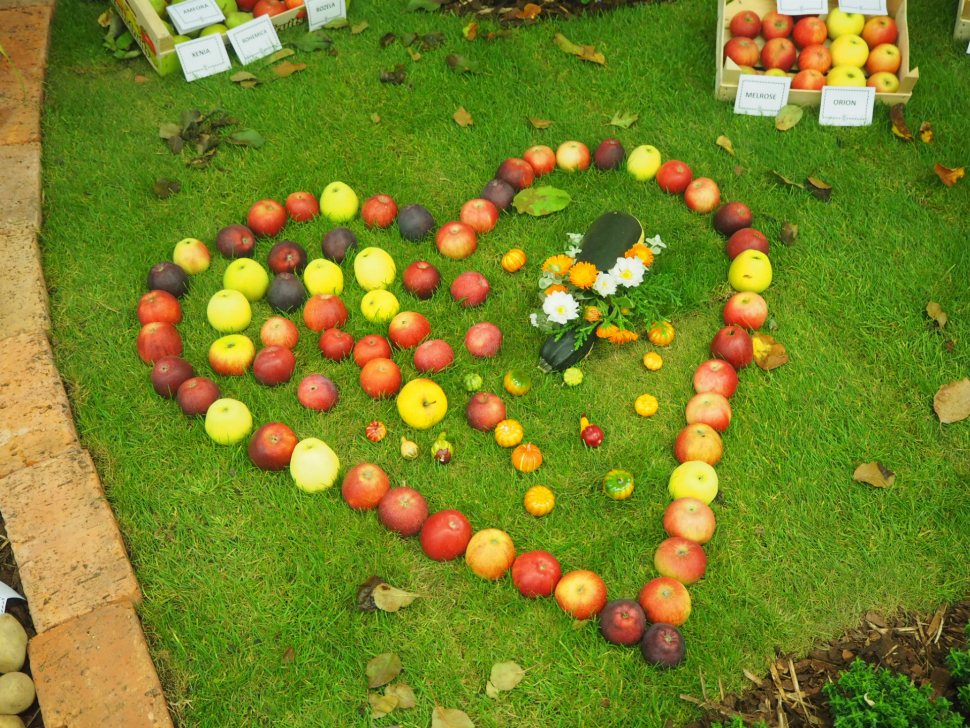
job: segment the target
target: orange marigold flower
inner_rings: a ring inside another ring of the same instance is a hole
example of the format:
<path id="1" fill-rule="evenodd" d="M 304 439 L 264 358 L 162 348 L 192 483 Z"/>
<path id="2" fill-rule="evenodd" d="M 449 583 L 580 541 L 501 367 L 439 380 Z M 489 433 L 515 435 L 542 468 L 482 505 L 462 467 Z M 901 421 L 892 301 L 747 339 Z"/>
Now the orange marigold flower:
<path id="1" fill-rule="evenodd" d="M 598 272 L 594 264 L 586 262 L 581 262 L 573 265 L 569 274 L 569 279 L 572 284 L 581 289 L 587 289 L 591 287 L 597 278 Z"/>
<path id="2" fill-rule="evenodd" d="M 647 246 L 641 243 L 637 243 L 625 253 L 625 258 L 639 258 L 646 267 L 650 267 L 654 260 L 654 255 L 651 249 Z"/>
<path id="3" fill-rule="evenodd" d="M 598 338 L 607 339 L 619 333 L 620 329 L 614 323 L 606 326 L 601 326 L 597 328 L 596 334 Z"/>
<path id="4" fill-rule="evenodd" d="M 616 344 L 623 344 L 637 340 L 639 336 L 635 333 L 627 330 L 618 330 L 617 332 L 609 336 L 608 339 L 609 343 Z"/>
<path id="5" fill-rule="evenodd" d="M 573 259 L 565 255 L 557 255 L 549 258 L 543 263 L 542 270 L 557 276 L 561 276 L 568 273 L 573 264 Z"/>
<path id="6" fill-rule="evenodd" d="M 583 312 L 583 317 L 586 322 L 596 322 L 602 320 L 602 313 L 596 306 L 587 306 Z"/>
<path id="7" fill-rule="evenodd" d="M 568 288 L 566 286 L 559 284 L 553 284 L 548 287 L 544 292 L 547 296 L 555 292 L 568 292 Z"/>

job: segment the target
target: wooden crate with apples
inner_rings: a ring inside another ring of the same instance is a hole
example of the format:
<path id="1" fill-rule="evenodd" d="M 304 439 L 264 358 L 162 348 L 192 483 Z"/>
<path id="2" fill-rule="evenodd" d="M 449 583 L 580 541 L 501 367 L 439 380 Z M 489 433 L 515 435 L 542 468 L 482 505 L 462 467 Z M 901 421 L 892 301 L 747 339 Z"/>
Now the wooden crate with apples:
<path id="1" fill-rule="evenodd" d="M 954 39 L 964 41 L 970 40 L 970 3 L 966 0 L 959 0 L 958 4 L 956 24 L 954 31 Z"/>
<path id="2" fill-rule="evenodd" d="M 138 44 L 147 60 L 158 73 L 163 76 L 180 69 L 174 46 L 173 36 L 163 22 L 150 0 L 112 0 L 112 4 Z M 306 12 L 303 6 L 293 8 L 272 17 L 272 22 L 278 29 L 290 27 L 304 21 Z M 223 35 L 223 41 L 228 43 L 228 39 Z"/>
<path id="3" fill-rule="evenodd" d="M 754 12 L 761 18 L 777 8 L 775 0 L 733 0 L 728 4 L 723 0 L 719 0 L 716 52 L 717 69 L 716 78 L 716 95 L 718 99 L 733 102 L 737 96 L 738 82 L 743 72 L 740 66 L 733 60 L 725 56 L 724 47 L 731 38 L 730 24 L 733 17 L 744 10 Z M 911 68 L 909 38 L 906 12 L 907 0 L 887 0 L 888 15 L 896 21 L 899 35 L 896 44 L 900 50 L 901 62 L 898 73 L 899 87 L 894 93 L 876 92 L 876 101 L 890 105 L 908 103 L 919 77 L 918 68 Z M 804 106 L 819 105 L 821 101 L 821 90 L 791 89 L 788 103 Z M 766 42 L 760 34 L 754 39 L 760 50 Z M 827 0 L 830 11 L 838 8 L 838 0 Z M 798 73 L 797 61 L 791 72 Z M 827 38 L 823 44 L 830 47 L 831 43 Z M 756 70 L 762 70 L 760 60 Z M 820 18 L 824 21 L 827 16 L 823 14 Z"/>

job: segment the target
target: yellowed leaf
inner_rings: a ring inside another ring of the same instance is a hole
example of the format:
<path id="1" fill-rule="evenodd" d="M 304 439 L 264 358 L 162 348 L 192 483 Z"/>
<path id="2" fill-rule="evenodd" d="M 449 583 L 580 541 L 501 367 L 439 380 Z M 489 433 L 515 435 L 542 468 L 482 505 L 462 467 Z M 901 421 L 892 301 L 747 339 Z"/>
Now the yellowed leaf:
<path id="1" fill-rule="evenodd" d="M 717 138 L 715 143 L 722 148 L 727 152 L 733 156 L 735 156 L 735 153 L 733 149 L 733 145 L 731 141 L 728 137 L 722 135 Z"/>
<path id="2" fill-rule="evenodd" d="M 934 409 L 939 418 L 941 423 L 947 424 L 967 419 L 970 415 L 970 377 L 962 380 L 956 381 L 941 386 L 934 397 Z"/>
<path id="3" fill-rule="evenodd" d="M 471 41 L 475 40 L 477 36 L 478 32 L 478 22 L 471 22 L 463 28 L 463 34 L 466 40 Z"/>
<path id="4" fill-rule="evenodd" d="M 423 55 L 421 53 L 408 46 L 407 51 L 409 55 L 413 61 L 419 61 Z"/>
<path id="5" fill-rule="evenodd" d="M 272 69 L 278 78 L 287 77 L 297 72 L 304 70 L 307 66 L 303 63 L 298 63 L 294 64 L 289 61 L 284 61 Z"/>
<path id="6" fill-rule="evenodd" d="M 466 128 L 474 123 L 472 116 L 462 107 L 460 107 L 453 115 L 454 120 L 460 127 Z"/>
<path id="7" fill-rule="evenodd" d="M 369 22 L 365 20 L 357 24 L 351 26 L 351 34 L 359 34 L 365 31 L 369 26 Z"/>
<path id="8" fill-rule="evenodd" d="M 553 122 L 549 120 L 529 117 L 527 118 L 535 129 L 546 129 L 550 127 Z"/>
<path id="9" fill-rule="evenodd" d="M 375 112 L 370 115 L 370 117 L 371 121 L 375 124 L 379 124 L 380 123 L 382 119 L 380 115 Z"/>
<path id="10" fill-rule="evenodd" d="M 891 486 L 895 481 L 896 475 L 877 460 L 869 463 L 863 464 L 857 467 L 853 475 L 853 480 L 860 482 L 864 482 L 879 488 L 885 488 Z"/>
<path id="11" fill-rule="evenodd" d="M 514 661 L 506 661 L 493 665 L 488 683 L 494 687 L 497 691 L 510 691 L 519 684 L 525 675 L 525 671 Z"/>
<path id="12" fill-rule="evenodd" d="M 591 46 L 587 45 L 583 46 L 578 45 L 572 42 L 561 33 L 555 33 L 554 40 L 555 45 L 565 52 L 575 55 L 580 59 L 601 64 L 605 64 L 606 60 L 604 54 L 595 52 L 595 46 Z"/>
<path id="13" fill-rule="evenodd" d="M 790 361 L 784 346 L 775 340 L 772 336 L 756 332 L 752 336 L 755 363 L 761 368 L 766 371 L 779 367 Z"/>
<path id="14" fill-rule="evenodd" d="M 964 168 L 962 167 L 951 169 L 944 166 L 938 163 L 934 164 L 934 170 L 944 184 L 948 187 L 952 187 L 960 179 L 964 176 L 965 172 Z"/>
<path id="15" fill-rule="evenodd" d="M 376 586 L 373 591 L 373 599 L 376 606 L 383 611 L 388 612 L 395 612 L 409 605 L 420 595 L 404 591 L 396 588 L 387 583 L 383 583 Z"/>
<path id="16" fill-rule="evenodd" d="M 385 689 L 385 696 L 393 695 L 398 699 L 397 707 L 403 709 L 408 709 L 416 707 L 416 700 L 412 688 L 405 683 L 396 683 L 392 685 L 388 685 Z"/>
<path id="17" fill-rule="evenodd" d="M 933 301 L 930 301 L 926 308 L 927 315 L 934 320 L 941 329 L 945 326 L 948 320 L 947 314 L 943 311 L 941 305 Z"/>
<path id="18" fill-rule="evenodd" d="M 895 135 L 903 140 L 913 142 L 914 138 L 905 121 L 904 116 L 904 105 L 900 103 L 893 106 L 890 111 L 890 115 L 892 123 L 892 130 Z"/>
<path id="19" fill-rule="evenodd" d="M 542 7 L 534 3 L 528 3 L 518 14 L 518 19 L 534 19 L 542 12 Z"/>
<path id="20" fill-rule="evenodd" d="M 374 688 L 389 683 L 399 675 L 402 669 L 402 664 L 399 656 L 395 653 L 384 653 L 372 659 L 366 667 L 365 672 L 368 678 L 368 688 Z"/>
<path id="21" fill-rule="evenodd" d="M 140 75 L 135 75 L 133 80 L 137 83 L 142 83 L 140 84 L 146 83 L 149 81 L 148 77 Z"/>
<path id="22" fill-rule="evenodd" d="M 925 143 L 931 143 L 934 137 L 934 133 L 931 124 L 928 122 L 922 122 L 919 132 L 921 140 Z"/>
<path id="23" fill-rule="evenodd" d="M 372 717 L 376 720 L 384 717 L 398 706 L 399 700 L 397 696 L 393 694 L 387 694 L 386 690 L 384 695 L 377 693 L 369 693 L 368 698 L 372 713 Z"/>
<path id="24" fill-rule="evenodd" d="M 460 710 L 456 709 L 449 709 L 438 706 L 433 710 L 431 728 L 474 728 L 474 724 L 467 714 Z"/>

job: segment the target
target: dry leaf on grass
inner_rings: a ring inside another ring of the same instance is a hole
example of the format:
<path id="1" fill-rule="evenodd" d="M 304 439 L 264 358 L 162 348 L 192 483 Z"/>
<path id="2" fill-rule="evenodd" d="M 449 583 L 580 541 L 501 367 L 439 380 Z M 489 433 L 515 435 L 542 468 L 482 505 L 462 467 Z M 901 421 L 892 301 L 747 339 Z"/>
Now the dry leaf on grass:
<path id="1" fill-rule="evenodd" d="M 453 118 L 456 123 L 463 128 L 473 125 L 474 122 L 472 117 L 463 107 L 459 107 L 459 109 L 453 114 Z"/>
<path id="2" fill-rule="evenodd" d="M 443 708 L 439 706 L 433 710 L 432 717 L 431 728 L 474 728 L 474 724 L 467 714 L 460 710 Z"/>
<path id="3" fill-rule="evenodd" d="M 780 182 L 786 185 L 800 188 L 801 189 L 805 189 L 805 185 L 796 181 L 790 179 L 786 177 L 780 173 L 774 170 L 769 170 L 777 179 Z"/>
<path id="4" fill-rule="evenodd" d="M 505 691 L 509 691 L 516 687 L 521 681 L 525 674 L 524 670 L 514 661 L 506 661 L 508 662 L 497 663 L 492 667 L 490 677 L 486 685 L 486 693 L 489 697 L 497 698 L 500 692 Z"/>
<path id="5" fill-rule="evenodd" d="M 370 612 L 375 611 L 379 608 L 375 605 L 373 592 L 378 585 L 386 583 L 382 577 L 375 575 L 366 580 L 363 584 L 358 586 L 356 595 L 357 605 L 360 610 Z"/>
<path id="6" fill-rule="evenodd" d="M 266 58 L 266 59 L 263 63 L 264 66 L 269 65 L 290 56 L 294 55 L 295 51 L 289 48 L 285 48 L 275 52 Z"/>
<path id="7" fill-rule="evenodd" d="M 818 199 L 824 202 L 829 202 L 831 197 L 832 189 L 830 185 L 814 177 L 808 177 L 806 180 L 807 189 Z"/>
<path id="8" fill-rule="evenodd" d="M 379 77 L 380 82 L 395 85 L 403 84 L 406 78 L 406 73 L 404 64 L 398 64 L 390 69 L 381 69 Z"/>
<path id="9" fill-rule="evenodd" d="M 466 40 L 471 41 L 475 40 L 477 36 L 478 32 L 478 22 L 471 22 L 463 28 L 463 34 Z"/>
<path id="10" fill-rule="evenodd" d="M 376 720 L 384 717 L 399 705 L 399 700 L 397 696 L 392 694 L 388 695 L 386 691 L 384 695 L 377 693 L 368 693 L 368 701 L 371 707 L 372 717 Z"/>
<path id="11" fill-rule="evenodd" d="M 449 54 L 446 58 L 446 62 L 452 70 L 458 73 L 481 73 L 480 63 L 461 54 Z"/>
<path id="12" fill-rule="evenodd" d="M 931 124 L 928 122 L 923 122 L 920 127 L 919 133 L 921 140 L 925 143 L 931 143 L 934 137 L 934 133 Z"/>
<path id="13" fill-rule="evenodd" d="M 760 333 L 756 333 L 751 336 L 753 346 L 755 363 L 764 370 L 768 371 L 783 365 L 790 360 L 784 346 L 775 340 L 772 336 Z"/>
<path id="14" fill-rule="evenodd" d="M 413 61 L 418 61 L 422 58 L 422 54 L 416 51 L 412 48 L 408 46 L 407 51 L 409 55 Z"/>
<path id="15" fill-rule="evenodd" d="M 397 708 L 406 709 L 414 708 L 416 704 L 416 700 L 412 688 L 405 683 L 396 683 L 385 687 L 385 696 L 393 696 L 397 698 Z"/>
<path id="16" fill-rule="evenodd" d="M 737 176 L 741 176 L 743 172 L 743 168 L 740 166 L 735 166 L 734 170 L 734 174 Z"/>
<path id="17" fill-rule="evenodd" d="M 554 40 L 555 45 L 565 52 L 575 55 L 583 60 L 600 64 L 605 64 L 606 60 L 604 55 L 595 51 L 595 46 L 581 46 L 571 42 L 562 33 L 555 33 Z"/>
<path id="18" fill-rule="evenodd" d="M 628 112 L 616 112 L 611 120 L 607 125 L 615 126 L 620 128 L 627 129 L 638 119 L 638 114 L 632 114 Z"/>
<path id="19" fill-rule="evenodd" d="M 529 117 L 526 117 L 533 127 L 537 129 L 546 129 L 550 127 L 553 122 L 549 120 Z"/>
<path id="20" fill-rule="evenodd" d="M 295 650 L 292 646 L 288 646 L 285 651 L 282 658 L 282 663 L 285 664 L 291 663 L 295 658 Z"/>
<path id="21" fill-rule="evenodd" d="M 792 128 L 800 122 L 803 116 L 803 111 L 802 107 L 794 104 L 789 104 L 781 108 L 775 119 L 775 125 L 777 130 L 782 131 L 786 131 Z"/>
<path id="22" fill-rule="evenodd" d="M 534 3 L 528 3 L 518 14 L 518 19 L 534 19 L 541 13 L 542 9 L 540 6 Z"/>
<path id="23" fill-rule="evenodd" d="M 970 377 L 962 380 L 956 381 L 941 386 L 934 397 L 934 409 L 941 423 L 947 424 L 967 419 L 970 415 Z"/>
<path id="24" fill-rule="evenodd" d="M 942 329 L 946 324 L 948 320 L 947 314 L 943 311 L 941 305 L 933 301 L 931 301 L 927 304 L 926 311 L 927 315 L 936 322 L 937 325 Z"/>
<path id="25" fill-rule="evenodd" d="M 914 138 L 905 121 L 904 116 L 904 105 L 900 103 L 893 106 L 890 111 L 890 116 L 892 123 L 892 130 L 895 135 L 903 140 L 913 142 Z"/>
<path id="26" fill-rule="evenodd" d="M 934 164 L 934 170 L 944 184 L 948 187 L 952 187 L 960 179 L 964 176 L 965 172 L 964 167 L 954 168 L 948 168 L 938 163 Z"/>
<path id="27" fill-rule="evenodd" d="M 794 245 L 798 234 L 799 226 L 786 222 L 782 224 L 781 239 L 782 243 L 789 247 Z"/>
<path id="28" fill-rule="evenodd" d="M 375 124 L 379 124 L 381 121 L 381 116 L 375 112 L 370 115 L 370 117 L 371 121 Z"/>
<path id="29" fill-rule="evenodd" d="M 373 592 L 373 600 L 376 607 L 381 610 L 387 612 L 395 612 L 404 607 L 408 606 L 420 595 L 404 591 L 396 588 L 386 583 L 375 585 Z"/>
<path id="30" fill-rule="evenodd" d="M 179 182 L 163 178 L 158 178 L 153 186 L 153 193 L 160 199 L 166 199 L 172 195 L 180 192 L 181 187 Z"/>
<path id="31" fill-rule="evenodd" d="M 140 75 L 135 75 L 133 80 L 137 83 L 143 83 L 141 84 L 148 82 L 148 77 Z"/>
<path id="32" fill-rule="evenodd" d="M 274 74 L 279 78 L 287 77 L 297 72 L 304 70 L 307 66 L 303 63 L 299 63 L 295 64 L 288 61 L 284 61 L 273 68 Z"/>
<path id="33" fill-rule="evenodd" d="M 728 137 L 722 135 L 717 138 L 715 143 L 726 151 L 733 156 L 735 156 L 735 153 L 733 149 L 733 145 L 731 141 Z"/>
<path id="34" fill-rule="evenodd" d="M 379 40 L 379 46 L 381 49 L 385 48 L 395 41 L 397 38 L 396 34 L 392 32 L 388 32 L 382 36 Z"/>
<path id="35" fill-rule="evenodd" d="M 878 488 L 885 488 L 891 486 L 895 480 L 895 474 L 887 468 L 879 461 L 872 461 L 874 462 L 864 464 L 857 467 L 853 475 L 853 480 L 867 483 Z"/>
<path id="36" fill-rule="evenodd" d="M 352 26 L 351 27 L 351 34 L 359 34 L 365 31 L 369 26 L 369 22 L 366 20 Z"/>
<path id="37" fill-rule="evenodd" d="M 402 669 L 402 664 L 399 656 L 394 653 L 384 653 L 372 659 L 366 667 L 365 672 L 368 678 L 368 688 L 375 688 L 387 684 L 396 678 L 400 673 Z"/>

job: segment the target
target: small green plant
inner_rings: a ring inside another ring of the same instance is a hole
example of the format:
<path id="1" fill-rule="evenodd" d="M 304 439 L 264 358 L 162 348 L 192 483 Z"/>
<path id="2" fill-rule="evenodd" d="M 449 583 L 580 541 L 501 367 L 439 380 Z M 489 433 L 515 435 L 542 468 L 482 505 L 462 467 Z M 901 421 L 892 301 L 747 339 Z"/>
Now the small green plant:
<path id="1" fill-rule="evenodd" d="M 957 689 L 958 701 L 964 711 L 970 712 L 970 650 L 962 650 L 952 649 L 946 661 Z M 970 640 L 970 624 L 964 632 Z"/>
<path id="2" fill-rule="evenodd" d="M 712 728 L 746 728 L 745 725 L 740 717 L 735 716 L 729 724 L 725 725 L 718 723 L 712 724 Z M 756 724 L 751 724 L 749 728 L 767 728 L 763 720 Z"/>
<path id="3" fill-rule="evenodd" d="M 906 676 L 895 674 L 884 668 L 873 668 L 857 658 L 849 671 L 843 673 L 836 682 L 825 685 L 822 690 L 829 700 L 835 728 L 958 728 L 964 725 L 962 717 L 950 710 L 950 702 L 942 698 L 932 702 L 930 687 L 916 688 Z"/>

